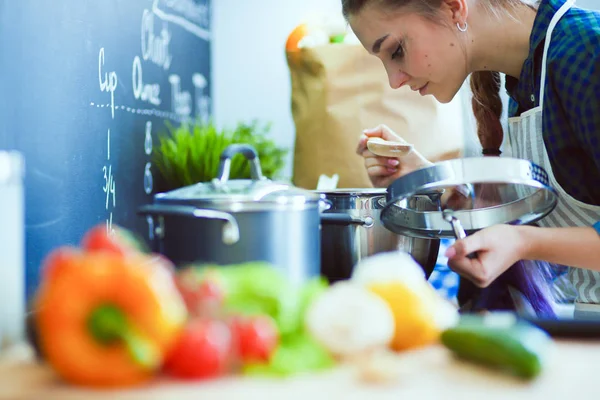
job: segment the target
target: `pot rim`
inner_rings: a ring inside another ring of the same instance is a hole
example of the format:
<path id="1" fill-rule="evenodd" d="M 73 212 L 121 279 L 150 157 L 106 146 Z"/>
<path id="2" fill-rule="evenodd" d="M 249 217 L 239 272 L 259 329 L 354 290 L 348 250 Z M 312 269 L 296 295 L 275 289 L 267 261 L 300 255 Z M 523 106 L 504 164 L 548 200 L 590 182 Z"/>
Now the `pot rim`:
<path id="1" fill-rule="evenodd" d="M 195 199 L 167 198 L 155 198 L 154 204 L 164 206 L 192 206 L 198 209 L 222 211 L 233 213 L 248 212 L 254 212 L 275 211 L 279 212 L 292 211 L 301 211 L 319 208 L 319 203 L 315 201 L 306 201 L 302 196 L 298 196 L 295 200 L 291 196 L 282 201 L 278 202 L 244 201 L 212 202 L 206 202 Z"/>
<path id="2" fill-rule="evenodd" d="M 338 188 L 340 189 L 320 190 L 315 190 L 316 193 L 325 194 L 325 195 L 329 194 L 334 195 L 386 195 L 387 191 L 387 188 Z"/>

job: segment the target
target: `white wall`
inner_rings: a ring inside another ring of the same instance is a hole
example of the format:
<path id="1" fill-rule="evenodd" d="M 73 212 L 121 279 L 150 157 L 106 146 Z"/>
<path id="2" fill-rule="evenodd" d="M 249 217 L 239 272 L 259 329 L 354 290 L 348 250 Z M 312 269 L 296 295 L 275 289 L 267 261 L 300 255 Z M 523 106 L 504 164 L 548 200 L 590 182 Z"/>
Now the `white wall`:
<path id="1" fill-rule="evenodd" d="M 213 110 L 216 123 L 221 126 L 232 126 L 239 121 L 248 121 L 255 119 L 272 122 L 272 134 L 279 145 L 293 150 L 295 131 L 290 108 L 290 79 L 284 51 L 286 38 L 294 27 L 312 16 L 327 13 L 340 13 L 341 0 L 213 0 L 213 45 L 212 62 L 213 84 Z M 468 88 L 464 89 L 457 101 L 462 101 L 464 105 L 463 114 L 466 119 L 466 138 L 467 154 L 479 154 L 478 140 L 469 121 L 471 117 Z M 600 9 L 600 0 L 578 0 L 576 4 L 581 7 Z M 291 176 L 291 150 L 285 175 Z"/>
<path id="2" fill-rule="evenodd" d="M 577 0 L 576 5 L 577 6 L 581 8 L 586 8 L 591 9 L 600 10 L 600 0 Z"/>
<path id="3" fill-rule="evenodd" d="M 295 131 L 291 113 L 291 94 L 290 79 L 284 51 L 285 43 L 290 32 L 300 23 L 315 14 L 331 12 L 341 13 L 341 0 L 253 0 L 249 1 L 237 0 L 213 0 L 213 43 L 212 64 L 213 86 L 213 109 L 215 121 L 219 126 L 232 126 L 239 121 L 249 121 L 255 119 L 272 122 L 271 133 L 279 144 L 291 150 L 285 175 L 291 176 L 291 157 L 294 143 Z"/>

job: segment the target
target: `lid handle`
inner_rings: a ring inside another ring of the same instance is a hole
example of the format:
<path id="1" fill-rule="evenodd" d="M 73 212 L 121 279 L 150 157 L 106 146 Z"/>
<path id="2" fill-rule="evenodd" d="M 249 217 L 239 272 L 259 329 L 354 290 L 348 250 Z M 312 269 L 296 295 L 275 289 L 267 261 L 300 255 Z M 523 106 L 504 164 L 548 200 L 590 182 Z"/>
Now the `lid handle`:
<path id="1" fill-rule="evenodd" d="M 220 157 L 220 164 L 217 179 L 220 183 L 224 183 L 228 181 L 230 176 L 231 160 L 235 154 L 242 153 L 250 163 L 251 173 L 251 178 L 254 180 L 263 180 L 266 178 L 263 176 L 258 155 L 255 149 L 251 145 L 245 144 L 231 144 L 222 153 Z"/>

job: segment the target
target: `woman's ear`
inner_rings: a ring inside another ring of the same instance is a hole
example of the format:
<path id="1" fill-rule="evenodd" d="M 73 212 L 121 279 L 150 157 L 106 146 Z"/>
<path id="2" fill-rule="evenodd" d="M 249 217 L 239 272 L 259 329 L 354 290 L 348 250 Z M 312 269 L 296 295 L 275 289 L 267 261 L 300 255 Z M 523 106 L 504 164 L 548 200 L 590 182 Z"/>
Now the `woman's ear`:
<path id="1" fill-rule="evenodd" d="M 463 26 L 467 20 L 468 14 L 468 0 L 442 0 L 442 12 L 449 17 L 450 21 L 454 24 L 458 23 Z"/>

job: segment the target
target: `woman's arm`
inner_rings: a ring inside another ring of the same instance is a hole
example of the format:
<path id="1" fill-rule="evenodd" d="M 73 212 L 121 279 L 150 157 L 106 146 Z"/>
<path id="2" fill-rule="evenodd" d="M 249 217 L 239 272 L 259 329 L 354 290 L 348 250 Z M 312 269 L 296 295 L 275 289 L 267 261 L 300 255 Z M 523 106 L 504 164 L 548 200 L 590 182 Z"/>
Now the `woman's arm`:
<path id="1" fill-rule="evenodd" d="M 552 263 L 600 271 L 600 236 L 596 230 L 592 227 L 554 228 L 540 228 L 528 226 L 521 226 L 521 234 L 526 245 L 523 250 L 522 258 L 532 260 L 544 260 Z"/>
<path id="2" fill-rule="evenodd" d="M 594 228 L 590 227 L 560 228 L 544 228 L 528 226 L 496 225 L 477 232 L 463 239 L 457 241 L 447 249 L 446 254 L 450 268 L 470 280 L 478 286 L 486 287 L 505 271 L 518 261 L 523 259 L 548 261 L 554 263 L 600 271 L 600 236 Z M 477 257 L 473 258 L 466 257 L 472 253 L 476 253 Z"/>

